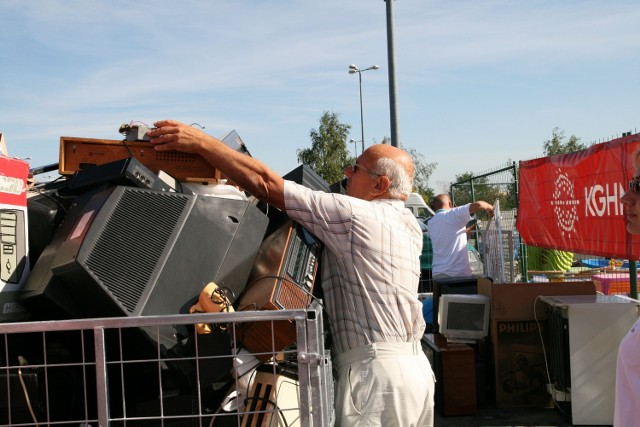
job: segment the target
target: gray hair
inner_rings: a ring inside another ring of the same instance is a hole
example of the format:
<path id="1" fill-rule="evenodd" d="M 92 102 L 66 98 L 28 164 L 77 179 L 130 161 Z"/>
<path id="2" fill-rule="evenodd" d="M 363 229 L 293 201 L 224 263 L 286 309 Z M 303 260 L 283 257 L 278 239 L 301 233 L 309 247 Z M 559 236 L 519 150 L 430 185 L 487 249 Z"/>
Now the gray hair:
<path id="1" fill-rule="evenodd" d="M 389 178 L 390 182 L 389 192 L 392 197 L 396 199 L 401 199 L 409 196 L 413 189 L 413 176 L 410 176 L 405 169 L 401 165 L 389 158 L 382 157 L 376 161 L 373 169 L 378 173 Z"/>

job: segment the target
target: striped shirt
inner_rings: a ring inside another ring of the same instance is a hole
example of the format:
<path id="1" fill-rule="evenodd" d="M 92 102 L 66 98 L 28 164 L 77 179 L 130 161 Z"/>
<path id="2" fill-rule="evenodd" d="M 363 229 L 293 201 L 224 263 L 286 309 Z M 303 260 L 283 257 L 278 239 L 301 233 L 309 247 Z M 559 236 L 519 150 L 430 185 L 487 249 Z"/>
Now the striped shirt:
<path id="1" fill-rule="evenodd" d="M 324 244 L 321 266 L 321 277 L 325 305 L 332 335 L 335 354 L 378 342 L 409 342 L 421 339 L 425 326 L 417 293 L 420 270 L 419 258 L 422 245 L 422 233 L 416 219 L 401 200 L 383 199 L 367 201 L 344 195 L 314 191 L 289 181 L 285 181 L 284 192 L 286 210 L 289 217 L 303 226 Z"/>

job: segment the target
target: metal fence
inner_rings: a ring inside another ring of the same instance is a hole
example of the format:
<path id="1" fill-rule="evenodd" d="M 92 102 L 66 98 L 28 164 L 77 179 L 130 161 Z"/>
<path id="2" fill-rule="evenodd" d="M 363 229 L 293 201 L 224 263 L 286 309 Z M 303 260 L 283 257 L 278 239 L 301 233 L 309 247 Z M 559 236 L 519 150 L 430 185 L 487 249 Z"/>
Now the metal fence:
<path id="1" fill-rule="evenodd" d="M 480 212 L 476 228 L 469 238 L 470 243 L 477 249 L 483 260 L 484 274 L 496 275 L 496 259 L 498 257 L 502 273 L 497 275 L 498 281 L 508 283 L 520 281 L 572 281 L 593 280 L 598 292 L 605 294 L 619 294 L 633 297 L 633 276 L 637 273 L 634 265 L 629 268 L 630 261 L 591 255 L 587 253 L 572 253 L 559 250 L 550 250 L 533 246 L 527 246 L 520 240 L 516 225 L 516 220 L 518 209 L 518 168 L 516 162 L 503 167 L 461 180 L 451 185 L 450 192 L 453 203 L 457 206 L 480 200 L 495 204 L 497 200 L 500 207 L 500 218 L 490 219 L 484 214 Z M 549 268 L 545 263 L 540 263 L 540 251 L 553 253 L 554 259 L 563 259 L 562 267 Z M 489 238 L 500 243 L 500 252 L 495 253 L 495 244 L 491 253 L 485 250 L 485 241 Z M 498 233 L 502 238 L 495 238 Z M 494 226 L 499 222 L 499 227 Z"/>
<path id="2" fill-rule="evenodd" d="M 0 426 L 313 426 L 333 426 L 333 387 L 331 360 L 324 346 L 323 316 L 318 302 L 308 309 L 156 316 L 0 324 Z M 181 344 L 168 350 L 159 344 L 159 328 L 171 326 L 185 334 Z M 277 343 L 283 325 L 295 329 L 295 343 L 282 349 L 273 344 L 270 349 L 262 343 Z M 251 344 L 246 332 L 257 325 L 264 339 Z"/>
<path id="3" fill-rule="evenodd" d="M 451 185 L 450 194 L 453 204 L 458 206 L 481 200 L 500 206 L 499 218 L 490 218 L 486 212 L 480 212 L 476 214 L 477 220 L 476 226 L 469 235 L 469 241 L 477 250 L 482 259 L 482 269 L 481 274 L 495 273 L 496 269 L 489 269 L 488 265 L 497 266 L 494 257 L 498 257 L 502 274 L 493 280 L 509 283 L 521 280 L 523 264 L 523 259 L 526 255 L 516 229 L 515 224 L 518 206 L 518 172 L 516 162 L 506 165 L 476 176 L 472 176 Z M 485 251 L 485 241 L 490 240 L 500 245 L 493 245 L 491 252 Z"/>

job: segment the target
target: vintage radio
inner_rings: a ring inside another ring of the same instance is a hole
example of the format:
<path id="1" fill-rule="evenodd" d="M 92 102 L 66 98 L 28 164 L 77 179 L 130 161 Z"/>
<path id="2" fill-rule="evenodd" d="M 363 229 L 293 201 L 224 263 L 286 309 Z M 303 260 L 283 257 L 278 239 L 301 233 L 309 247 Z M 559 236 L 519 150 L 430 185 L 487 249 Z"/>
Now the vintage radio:
<path id="1" fill-rule="evenodd" d="M 219 171 L 209 164 L 204 158 L 196 154 L 173 151 L 155 151 L 151 143 L 144 141 L 111 140 L 69 137 L 62 136 L 60 142 L 59 174 L 64 175 L 72 175 L 82 169 L 92 166 L 100 165 L 122 159 L 133 157 L 155 173 L 163 171 L 179 181 L 202 182 L 214 182 L 223 178 Z"/>
<path id="2" fill-rule="evenodd" d="M 259 310 L 302 309 L 308 307 L 313 297 L 312 293 L 321 252 L 322 244 L 300 224 L 288 219 L 262 242 L 245 289 L 238 299 L 237 311 Z M 296 336 L 295 325 L 289 320 L 249 323 L 241 332 L 244 346 L 253 353 L 280 351 L 294 342 Z M 263 360 L 269 359 L 270 355 L 256 356 Z"/>

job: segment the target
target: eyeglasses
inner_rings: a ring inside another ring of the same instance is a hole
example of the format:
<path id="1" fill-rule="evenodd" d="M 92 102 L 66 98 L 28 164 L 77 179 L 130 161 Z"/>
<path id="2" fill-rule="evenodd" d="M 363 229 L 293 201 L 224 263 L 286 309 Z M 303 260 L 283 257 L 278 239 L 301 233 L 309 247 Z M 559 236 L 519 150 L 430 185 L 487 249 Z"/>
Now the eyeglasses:
<path id="1" fill-rule="evenodd" d="M 638 193 L 636 192 L 640 192 L 640 177 L 635 177 L 635 178 L 630 181 L 629 180 L 628 188 L 629 190 Z"/>
<path id="2" fill-rule="evenodd" d="M 382 175 L 369 169 L 363 166 L 358 164 L 359 163 L 354 163 L 351 167 L 351 169 L 353 173 L 357 173 L 358 169 L 360 168 L 372 175 L 379 176 L 381 176 Z"/>

